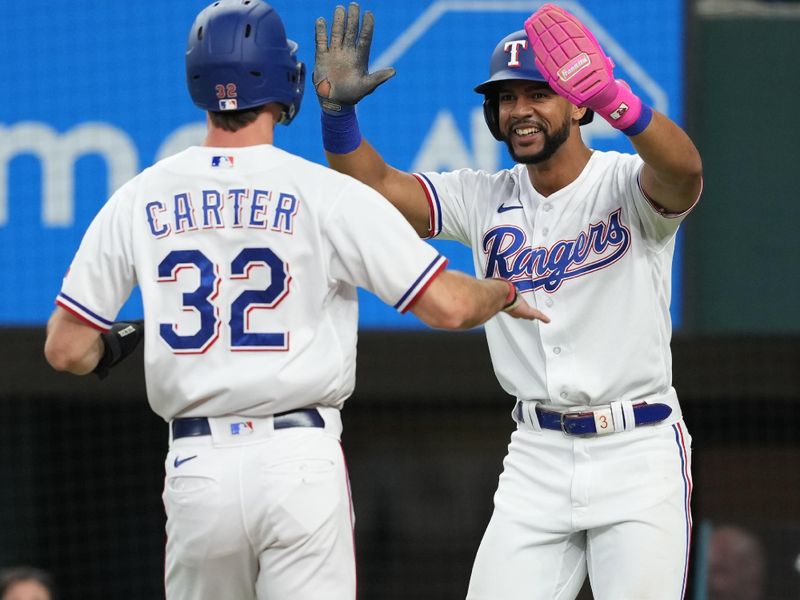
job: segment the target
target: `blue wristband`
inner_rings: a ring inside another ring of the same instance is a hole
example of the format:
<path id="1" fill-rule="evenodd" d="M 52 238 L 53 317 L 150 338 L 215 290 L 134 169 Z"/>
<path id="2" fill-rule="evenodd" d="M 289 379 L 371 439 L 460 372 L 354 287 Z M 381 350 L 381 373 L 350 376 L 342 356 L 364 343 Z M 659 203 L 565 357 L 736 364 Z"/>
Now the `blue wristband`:
<path id="1" fill-rule="evenodd" d="M 652 108 L 642 102 L 641 111 L 636 121 L 628 127 L 622 130 L 623 133 L 628 136 L 632 136 L 637 135 L 646 129 L 652 119 L 653 113 Z"/>
<path id="2" fill-rule="evenodd" d="M 333 113 L 323 110 L 321 116 L 323 146 L 326 151 L 336 154 L 347 154 L 357 149 L 361 142 L 361 136 L 354 106 L 343 105 L 338 113 Z"/>

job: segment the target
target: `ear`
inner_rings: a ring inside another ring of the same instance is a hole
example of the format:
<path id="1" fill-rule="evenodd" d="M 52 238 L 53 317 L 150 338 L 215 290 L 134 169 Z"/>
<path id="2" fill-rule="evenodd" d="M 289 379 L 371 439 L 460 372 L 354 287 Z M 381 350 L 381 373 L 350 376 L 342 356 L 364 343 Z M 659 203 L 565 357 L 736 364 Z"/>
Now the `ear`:
<path id="1" fill-rule="evenodd" d="M 586 114 L 589 108 L 574 106 L 573 104 L 572 116 L 572 120 L 580 122 Z"/>

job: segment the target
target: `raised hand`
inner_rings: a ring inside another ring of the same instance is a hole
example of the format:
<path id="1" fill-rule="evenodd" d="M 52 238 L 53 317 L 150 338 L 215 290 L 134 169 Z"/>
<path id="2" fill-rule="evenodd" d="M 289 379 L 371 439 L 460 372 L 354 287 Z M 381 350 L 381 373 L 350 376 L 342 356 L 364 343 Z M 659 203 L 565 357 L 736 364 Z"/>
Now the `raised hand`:
<path id="1" fill-rule="evenodd" d="M 369 55 L 374 28 L 374 17 L 370 11 L 366 11 L 359 32 L 359 5 L 353 1 L 349 6 L 346 14 L 344 7 L 340 5 L 335 8 L 329 42 L 326 20 L 321 17 L 316 20 L 316 51 L 315 66 L 312 79 L 323 110 L 331 112 L 340 112 L 343 106 L 353 106 L 396 73 L 392 67 L 382 69 L 373 73 L 368 73 Z"/>
<path id="2" fill-rule="evenodd" d="M 606 54 L 590 30 L 575 16 L 555 5 L 548 3 L 543 5 L 525 21 L 525 29 L 533 49 L 537 66 L 555 92 L 576 105 L 590 108 L 607 120 L 611 125 L 629 135 L 635 135 L 641 132 L 649 123 L 652 112 L 630 89 L 624 81 L 615 79 L 613 73 L 614 63 Z"/>

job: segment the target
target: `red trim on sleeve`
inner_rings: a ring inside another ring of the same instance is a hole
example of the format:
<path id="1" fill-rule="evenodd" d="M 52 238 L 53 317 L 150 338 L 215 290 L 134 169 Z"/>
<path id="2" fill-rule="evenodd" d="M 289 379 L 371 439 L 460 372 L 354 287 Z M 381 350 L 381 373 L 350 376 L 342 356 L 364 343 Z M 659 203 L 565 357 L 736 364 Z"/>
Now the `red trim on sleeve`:
<path id="1" fill-rule="evenodd" d="M 693 210 L 699 201 L 702 194 L 704 181 L 701 178 L 701 185 L 700 190 L 696 198 L 688 208 L 680 212 L 673 212 L 669 211 L 649 196 L 649 195 L 645 190 L 641 182 L 641 171 L 637 177 L 637 183 L 641 193 L 648 203 L 653 211 L 665 218 L 676 218 L 684 216 Z"/>
<path id="2" fill-rule="evenodd" d="M 435 226 L 434 222 L 435 218 L 435 213 L 433 200 L 425 183 L 420 176 L 413 172 L 412 175 L 418 182 L 422 188 L 428 203 L 429 211 L 429 224 L 426 237 L 429 238 L 433 237 L 435 230 Z"/>
<path id="3" fill-rule="evenodd" d="M 436 279 L 445 269 L 448 263 L 448 259 L 445 258 L 428 280 L 419 290 L 407 305 L 403 311 L 402 309 L 401 314 L 404 314 L 410 310 L 427 289 L 434 279 Z"/>
<path id="4" fill-rule="evenodd" d="M 102 333 L 108 332 L 111 328 L 104 328 L 90 321 L 70 307 L 64 304 L 57 299 L 55 302 L 55 304 L 63 309 L 70 314 L 74 316 L 87 325 L 96 330 Z"/>

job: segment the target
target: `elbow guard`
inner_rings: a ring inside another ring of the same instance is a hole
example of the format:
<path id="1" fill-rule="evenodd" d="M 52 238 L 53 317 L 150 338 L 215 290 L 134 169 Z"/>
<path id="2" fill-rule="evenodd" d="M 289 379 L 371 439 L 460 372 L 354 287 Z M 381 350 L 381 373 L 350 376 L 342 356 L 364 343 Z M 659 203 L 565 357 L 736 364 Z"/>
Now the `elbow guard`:
<path id="1" fill-rule="evenodd" d="M 132 353 L 138 345 L 144 336 L 144 320 L 136 320 L 138 321 L 118 322 L 114 323 L 109 331 L 101 335 L 104 351 L 101 358 L 93 371 L 100 379 L 104 379 L 108 374 L 109 370 Z"/>

